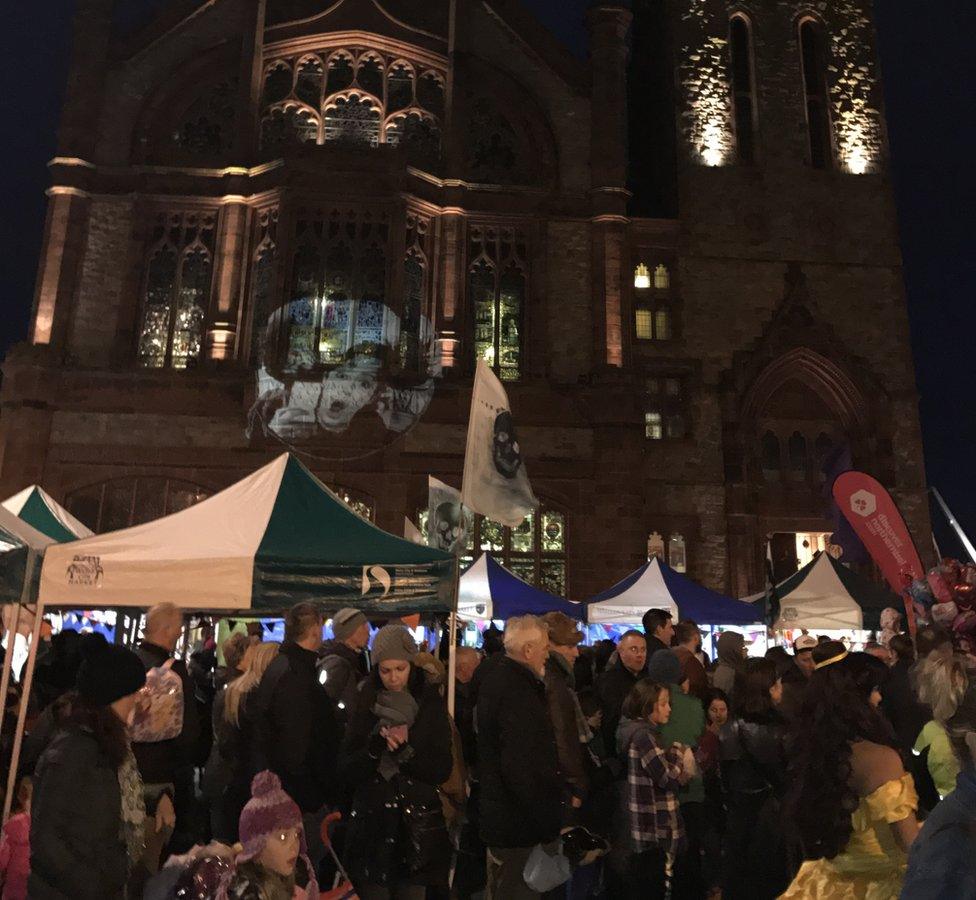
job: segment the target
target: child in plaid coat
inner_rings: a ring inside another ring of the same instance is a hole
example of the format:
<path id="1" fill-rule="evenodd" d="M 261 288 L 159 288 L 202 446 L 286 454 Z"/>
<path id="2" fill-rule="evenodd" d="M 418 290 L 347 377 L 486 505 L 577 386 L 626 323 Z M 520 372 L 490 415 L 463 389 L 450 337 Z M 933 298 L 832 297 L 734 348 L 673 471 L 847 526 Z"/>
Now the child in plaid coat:
<path id="1" fill-rule="evenodd" d="M 681 848 L 684 836 L 677 793 L 684 780 L 683 747 L 676 744 L 664 750 L 658 745 L 657 729 L 668 722 L 670 715 L 670 695 L 667 687 L 645 679 L 634 686 L 624 705 L 621 726 L 621 749 L 626 749 L 627 763 L 626 811 L 628 818 L 631 856 L 629 860 L 627 882 L 628 895 L 646 900 L 665 897 L 674 861 Z"/>

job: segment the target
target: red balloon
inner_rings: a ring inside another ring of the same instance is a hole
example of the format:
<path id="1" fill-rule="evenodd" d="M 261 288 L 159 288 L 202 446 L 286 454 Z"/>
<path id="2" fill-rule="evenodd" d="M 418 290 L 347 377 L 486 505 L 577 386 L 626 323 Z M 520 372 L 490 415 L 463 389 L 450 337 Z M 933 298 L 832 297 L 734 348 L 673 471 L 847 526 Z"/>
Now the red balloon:
<path id="1" fill-rule="evenodd" d="M 956 603 L 962 609 L 970 609 L 976 601 L 976 597 L 974 597 L 974 592 L 976 588 L 971 584 L 963 582 L 955 585 Z"/>

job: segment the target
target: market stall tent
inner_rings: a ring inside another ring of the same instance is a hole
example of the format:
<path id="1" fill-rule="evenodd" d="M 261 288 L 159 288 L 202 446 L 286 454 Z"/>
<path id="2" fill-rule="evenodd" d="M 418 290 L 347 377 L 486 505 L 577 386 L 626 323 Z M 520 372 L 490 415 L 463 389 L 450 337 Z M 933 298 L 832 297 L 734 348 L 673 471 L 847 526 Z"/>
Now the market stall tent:
<path id="1" fill-rule="evenodd" d="M 59 543 L 92 536 L 93 532 L 73 516 L 38 485 L 31 485 L 1 503 L 2 507 L 31 526 Z"/>
<path id="2" fill-rule="evenodd" d="M 653 608 L 669 611 L 675 620 L 690 619 L 700 624 L 746 625 L 761 621 L 761 610 L 749 604 L 732 599 L 702 586 L 674 570 L 655 557 L 609 590 L 586 601 L 587 621 L 593 624 L 639 624 L 645 612 Z"/>
<path id="3" fill-rule="evenodd" d="M 484 553 L 461 577 L 459 586 L 458 615 L 463 619 L 495 620 L 530 614 L 541 615 L 551 611 L 560 611 L 573 618 L 579 620 L 583 618 L 585 609 L 582 605 L 565 600 L 529 584 L 502 566 L 489 553 Z"/>
<path id="4" fill-rule="evenodd" d="M 780 607 L 779 615 L 773 625 L 773 629 L 820 629 L 824 630 L 879 629 L 881 611 L 887 607 L 902 608 L 902 602 L 887 589 L 858 574 L 834 559 L 828 553 L 822 553 L 792 576 L 775 586 L 774 592 Z M 767 599 L 765 592 L 754 599 Z"/>
<path id="5" fill-rule="evenodd" d="M 194 610 L 282 610 L 305 600 L 332 609 L 352 605 L 377 615 L 398 615 L 402 612 L 449 611 L 453 608 L 455 561 L 449 554 L 386 533 L 350 509 L 290 454 L 284 454 L 251 475 L 194 506 L 149 523 L 49 548 L 44 557 L 38 599 L 44 606 L 93 607 L 148 607 L 166 600 Z"/>

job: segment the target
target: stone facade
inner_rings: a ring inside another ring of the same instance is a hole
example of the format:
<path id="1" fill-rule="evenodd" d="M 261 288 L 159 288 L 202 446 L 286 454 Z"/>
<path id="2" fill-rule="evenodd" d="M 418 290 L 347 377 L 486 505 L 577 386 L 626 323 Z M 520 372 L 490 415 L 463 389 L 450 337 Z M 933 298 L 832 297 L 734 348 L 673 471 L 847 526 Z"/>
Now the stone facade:
<path id="1" fill-rule="evenodd" d="M 514 0 L 468 3 L 438 2 L 346 0 L 329 8 L 302 0 L 230 0 L 178 6 L 141 33 L 110 38 L 112 0 L 79 0 L 78 47 L 111 46 L 107 53 L 76 52 L 52 181 L 31 341 L 11 351 L 3 368 L 0 487 L 9 494 L 34 480 L 88 518 L 132 498 L 130 521 L 145 517 L 138 499 L 157 489 L 197 498 L 227 485 L 285 449 L 282 441 L 248 425 L 257 392 L 256 360 L 278 373 L 290 333 L 270 341 L 265 316 L 296 301 L 301 242 L 314 220 L 383 222 L 384 297 L 406 322 L 410 272 L 418 271 L 419 311 L 431 324 L 447 367 L 423 419 L 403 434 L 373 432 L 296 442 L 306 462 L 326 482 L 370 501 L 378 525 L 396 533 L 426 505 L 427 474 L 459 484 L 478 325 L 472 272 L 488 239 L 520 284 L 517 375 L 507 384 L 535 489 L 546 505 L 566 517 L 566 592 L 578 600 L 605 588 L 642 562 L 651 532 L 684 539 L 690 576 L 739 595 L 763 588 L 768 534 L 830 531 L 820 470 L 829 448 L 848 447 L 855 463 L 891 487 L 923 552 L 930 546 L 920 433 L 872 27 L 867 2 L 728 4 L 722 0 L 596 2 L 589 12 L 591 61 L 577 61 Z M 823 79 L 832 149 L 828 166 L 812 167 L 799 26 L 810 17 L 826 37 Z M 730 16 L 748 20 L 754 160 L 739 162 L 730 42 Z M 165 254 L 177 259 L 166 302 L 187 304 L 187 343 L 176 312 L 158 350 L 145 336 Z M 642 83 L 649 53 L 666 62 L 674 78 L 664 87 Z M 632 176 L 652 158 L 660 191 L 649 201 Z M 645 105 L 667 113 L 651 130 L 633 126 Z M 636 286 L 637 266 L 645 266 L 651 288 Z M 374 78 L 380 101 L 363 100 Z M 174 506 L 154 495 L 153 511 Z"/>

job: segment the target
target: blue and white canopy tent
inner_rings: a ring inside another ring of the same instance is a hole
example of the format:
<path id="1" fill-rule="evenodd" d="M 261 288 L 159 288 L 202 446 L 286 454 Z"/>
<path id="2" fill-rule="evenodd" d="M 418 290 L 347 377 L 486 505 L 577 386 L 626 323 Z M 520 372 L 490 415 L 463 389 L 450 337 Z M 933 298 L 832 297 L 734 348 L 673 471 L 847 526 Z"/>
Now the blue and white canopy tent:
<path id="1" fill-rule="evenodd" d="M 34 528 L 60 544 L 92 536 L 93 532 L 73 516 L 38 485 L 32 485 L 2 502 L 2 507 Z"/>
<path id="2" fill-rule="evenodd" d="M 690 619 L 701 625 L 747 625 L 762 622 L 762 610 L 701 586 L 673 569 L 655 557 L 608 590 L 585 601 L 587 622 L 591 624 L 609 624 L 632 625 L 641 623 L 644 612 L 653 608 L 669 611 L 675 619 Z"/>
<path id="3" fill-rule="evenodd" d="M 468 620 L 504 620 L 514 616 L 528 615 L 543 615 L 548 612 L 559 611 L 574 619 L 583 620 L 585 612 L 585 606 L 558 597 L 529 584 L 502 566 L 489 553 L 484 553 L 460 578 L 458 601 L 458 617 Z"/>

